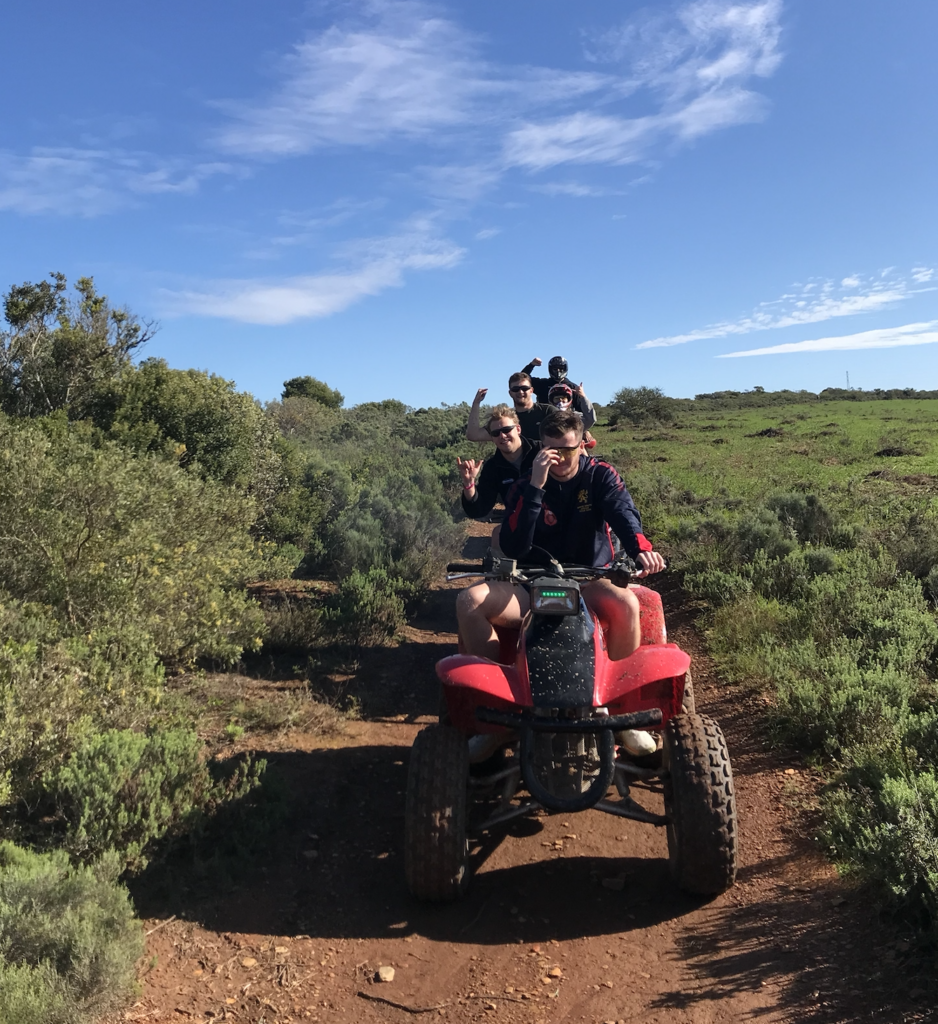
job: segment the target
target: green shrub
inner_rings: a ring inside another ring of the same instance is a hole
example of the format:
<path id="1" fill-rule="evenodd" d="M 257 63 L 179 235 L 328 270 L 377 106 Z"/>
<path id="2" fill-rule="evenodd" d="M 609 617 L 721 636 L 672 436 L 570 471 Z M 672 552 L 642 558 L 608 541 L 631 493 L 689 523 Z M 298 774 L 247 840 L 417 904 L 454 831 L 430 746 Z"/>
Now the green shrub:
<path id="1" fill-rule="evenodd" d="M 766 503 L 766 507 L 775 513 L 778 519 L 802 542 L 816 545 L 829 543 L 836 524 L 836 517 L 825 506 L 815 494 L 788 493 L 771 497 Z"/>
<path id="2" fill-rule="evenodd" d="M 299 376 L 284 382 L 282 397 L 284 401 L 296 398 L 300 398 L 320 404 L 328 408 L 339 409 L 344 403 L 344 396 L 337 390 L 331 388 L 323 382 L 312 376 Z"/>
<path id="3" fill-rule="evenodd" d="M 660 388 L 644 386 L 640 387 L 625 387 L 616 392 L 609 406 L 609 423 L 614 425 L 624 420 L 636 425 L 658 422 L 671 422 L 675 416 L 675 401 L 665 396 Z"/>
<path id="4" fill-rule="evenodd" d="M 389 576 L 386 570 L 374 567 L 363 573 L 355 569 L 340 582 L 337 592 L 327 600 L 323 613 L 324 623 L 336 639 L 357 646 L 377 644 L 387 641 L 405 624 L 404 603 L 400 591 L 409 589 L 402 579 Z"/>
<path id="5" fill-rule="evenodd" d="M 106 410 L 96 410 L 95 422 L 124 447 L 133 451 L 170 454 L 181 466 L 197 470 L 206 477 L 242 488 L 256 488 L 260 476 L 277 472 L 277 458 L 272 447 L 273 435 L 261 408 L 249 393 L 235 391 L 234 382 L 203 371 L 171 369 L 163 359 L 146 359 L 138 367 L 125 369 Z"/>
<path id="6" fill-rule="evenodd" d="M 0 843 L 0 1021 L 21 1024 L 89 1024 L 125 1001 L 133 993 L 136 961 L 143 951 L 143 935 L 124 888 L 116 882 L 119 866 L 115 857 L 106 858 L 92 866 L 73 866 L 63 851 L 38 855 L 5 842 Z"/>
<path id="7" fill-rule="evenodd" d="M 276 653 L 308 650 L 320 646 L 326 637 L 322 619 L 322 613 L 318 603 L 314 597 L 290 598 L 268 603 L 264 607 L 266 625 L 264 647 L 266 653 Z"/>
<path id="8" fill-rule="evenodd" d="M 144 735 L 127 730 L 111 730 L 88 737 L 60 768 L 47 774 L 43 781 L 48 795 L 66 826 L 62 844 L 72 855 L 87 860 L 109 851 L 116 851 L 127 868 L 138 869 L 146 865 L 148 848 L 165 835 L 191 827 L 203 813 L 217 804 L 242 797 L 255 786 L 265 763 L 242 762 L 225 778 L 216 782 L 202 757 L 203 745 L 195 733 L 185 730 L 166 730 Z"/>
<path id="9" fill-rule="evenodd" d="M 69 634 L 86 636 L 90 647 L 104 653 L 115 664 L 146 651 L 161 658 L 188 661 L 204 656 L 232 662 L 245 647 L 259 647 L 260 613 L 244 594 L 243 584 L 254 572 L 258 556 L 248 531 L 254 519 L 253 503 L 229 488 L 196 477 L 156 458 L 131 458 L 113 443 L 96 448 L 81 438 L 81 429 L 18 423 L 0 417 L 0 521 L 4 522 L 5 540 L 0 547 L 0 577 L 13 597 L 50 606 Z"/>
<path id="10" fill-rule="evenodd" d="M 857 770 L 847 775 L 842 784 L 830 792 L 825 803 L 827 823 L 823 835 L 829 850 L 848 869 L 873 882 L 902 905 L 916 912 L 922 925 L 934 928 L 938 922 L 938 779 L 932 771 L 898 774 L 891 776 Z"/>
<path id="11" fill-rule="evenodd" d="M 718 607 L 737 601 L 752 592 L 753 586 L 751 581 L 736 573 L 723 571 L 716 568 L 710 568 L 697 573 L 687 573 L 684 582 L 688 590 L 708 600 L 713 606 Z"/>

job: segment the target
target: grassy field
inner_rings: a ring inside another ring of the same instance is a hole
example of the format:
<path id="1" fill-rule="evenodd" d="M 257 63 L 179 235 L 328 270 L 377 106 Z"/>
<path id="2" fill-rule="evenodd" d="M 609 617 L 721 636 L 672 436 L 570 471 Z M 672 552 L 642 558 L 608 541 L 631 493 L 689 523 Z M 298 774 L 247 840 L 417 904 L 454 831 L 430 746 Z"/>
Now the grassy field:
<path id="1" fill-rule="evenodd" d="M 914 916 L 926 931 L 938 932 L 938 691 L 936 665 L 938 646 L 938 400 L 823 401 L 772 408 L 711 410 L 684 407 L 669 423 L 596 429 L 597 450 L 619 467 L 643 515 L 646 532 L 685 574 L 685 586 L 711 605 L 705 621 L 710 646 L 727 679 L 760 688 L 769 698 L 778 736 L 824 767 L 828 777 L 823 842 L 843 868 L 874 884 L 890 904 Z"/>
<path id="2" fill-rule="evenodd" d="M 888 502 L 896 493 L 904 495 L 911 489 L 929 492 L 938 488 L 938 400 L 855 401 L 824 402 L 775 408 L 684 414 L 674 423 L 655 429 L 630 426 L 623 430 L 595 429 L 601 451 L 626 472 L 656 473 L 669 478 L 675 488 L 688 489 L 717 506 L 729 499 L 757 502 L 770 489 L 811 489 L 834 495 L 862 494 Z"/>

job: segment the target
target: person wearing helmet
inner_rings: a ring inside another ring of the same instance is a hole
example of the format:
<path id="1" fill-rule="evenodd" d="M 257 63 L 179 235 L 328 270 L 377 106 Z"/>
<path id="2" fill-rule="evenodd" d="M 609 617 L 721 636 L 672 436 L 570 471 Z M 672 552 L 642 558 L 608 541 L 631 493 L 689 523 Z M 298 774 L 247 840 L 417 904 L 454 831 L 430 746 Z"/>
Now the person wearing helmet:
<path id="1" fill-rule="evenodd" d="M 568 364 L 564 356 L 552 356 L 548 363 L 549 377 L 535 377 L 531 375 L 534 368 L 543 365 L 539 356 L 532 359 L 520 372 L 530 375 L 535 391 L 536 402 L 547 403 L 550 388 L 557 384 L 567 384 L 576 395 L 581 387 L 568 378 Z"/>
<path id="2" fill-rule="evenodd" d="M 581 414 L 586 430 L 594 424 L 596 419 L 592 404 L 586 396 L 582 394 L 577 395 L 567 383 L 555 383 L 548 391 L 548 404 L 555 408 L 565 410 L 570 408 Z"/>
<path id="3" fill-rule="evenodd" d="M 583 390 L 582 383 L 577 384 L 568 378 L 568 363 L 564 357 L 559 355 L 550 358 L 548 365 L 549 377 L 545 378 L 530 376 L 533 369 L 542 364 L 541 358 L 535 357 L 521 372 L 529 375 L 534 391 L 534 396 L 537 402 L 550 404 L 549 396 L 551 389 L 561 383 L 570 388 L 573 394 L 573 409 L 584 416 L 584 423 L 587 430 L 596 421 L 591 403 Z"/>

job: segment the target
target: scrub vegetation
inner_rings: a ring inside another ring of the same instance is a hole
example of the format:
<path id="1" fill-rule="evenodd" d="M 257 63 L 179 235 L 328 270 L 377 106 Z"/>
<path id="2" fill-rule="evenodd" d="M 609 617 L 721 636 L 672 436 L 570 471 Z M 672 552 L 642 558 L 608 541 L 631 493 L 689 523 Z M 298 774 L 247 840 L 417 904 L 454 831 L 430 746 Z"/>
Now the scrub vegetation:
<path id="1" fill-rule="evenodd" d="M 218 818 L 232 850 L 248 851 L 252 840 L 230 835 L 241 805 L 250 809 L 271 788 L 267 811 L 248 810 L 240 817 L 273 822 L 283 795 L 266 781 L 264 762 L 228 754 L 247 727 L 276 729 L 293 720 L 326 728 L 337 713 L 305 693 L 260 716 L 217 697 L 210 680 L 251 656 L 303 655 L 388 641 L 404 624 L 406 612 L 457 545 L 461 532 L 450 513 L 458 492 L 452 466 L 468 407 L 411 410 L 395 399 L 344 410 L 343 395 L 309 375 L 286 381 L 282 399 L 265 407 L 220 377 L 194 370 L 175 370 L 159 359 L 132 360 L 154 329 L 113 305 L 85 278 L 70 292 L 62 275 L 46 281 L 13 287 L 5 297 L 0 345 L 0 840 L 0 1019 L 42 1023 L 90 1020 L 131 993 L 141 936 L 119 878 L 172 854 L 181 838 L 191 845 Z"/>
<path id="2" fill-rule="evenodd" d="M 801 749 L 827 771 L 822 842 L 842 867 L 875 884 L 890 902 L 913 914 L 926 930 L 938 931 L 938 714 L 936 676 L 938 577 L 938 394 L 925 392 L 719 393 L 683 402 L 657 396 L 666 408 L 664 416 L 648 415 L 649 395 L 619 392 L 619 408 L 606 409 L 614 427 L 598 431 L 600 451 L 621 469 L 642 512 L 649 535 L 669 549 L 688 589 L 708 603 L 708 639 L 726 679 L 755 686 L 769 697 L 771 718 L 779 739 Z"/>
<path id="3" fill-rule="evenodd" d="M 457 455 L 482 453 L 464 440 L 467 405 L 412 409 L 393 399 L 345 408 L 342 394 L 311 375 L 291 378 L 279 400 L 264 406 L 220 377 L 137 357 L 154 328 L 113 305 L 85 278 L 70 292 L 63 277 L 14 287 L 5 295 L 0 367 L 0 1018 L 32 1022 L 86 1021 L 120 1003 L 131 991 L 142 939 L 121 879 L 221 831 L 237 856 L 250 854 L 252 839 L 238 822 L 275 824 L 285 798 L 262 761 L 232 754 L 246 730 L 327 729 L 345 712 L 316 699 L 315 667 L 368 645 L 389 643 L 459 543 Z M 723 393 L 676 402 L 652 388 L 625 388 L 607 408 L 597 450 L 623 470 L 657 546 L 669 549 L 689 588 L 709 605 L 709 640 L 726 676 L 768 693 L 776 733 L 827 768 L 824 841 L 834 857 L 934 927 L 938 914 L 938 715 L 935 711 L 938 579 L 938 442 L 934 428 L 938 396 L 915 393 Z M 230 699 L 223 678 L 250 660 L 286 661 L 308 677 L 306 690 L 260 708 Z"/>

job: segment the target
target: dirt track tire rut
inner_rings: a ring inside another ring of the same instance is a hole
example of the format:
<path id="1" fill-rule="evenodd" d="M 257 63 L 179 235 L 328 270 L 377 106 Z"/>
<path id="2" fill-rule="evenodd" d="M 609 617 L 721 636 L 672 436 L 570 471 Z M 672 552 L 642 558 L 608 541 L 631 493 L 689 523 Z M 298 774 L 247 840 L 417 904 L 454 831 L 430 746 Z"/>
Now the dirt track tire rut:
<path id="1" fill-rule="evenodd" d="M 709 717 L 695 714 L 683 714 L 668 721 L 664 738 L 664 763 L 670 773 L 665 789 L 665 806 L 671 821 L 667 829 L 670 868 L 673 879 L 683 890 L 700 895 L 714 895 L 724 891 L 735 882 L 738 851 L 738 827 L 732 771 L 726 741 L 718 724 Z"/>
<path id="2" fill-rule="evenodd" d="M 467 834 L 469 761 L 467 739 L 450 725 L 430 725 L 418 734 L 411 750 L 405 807 L 405 873 L 409 889 L 414 896 L 422 901 L 445 902 L 457 899 L 464 893 L 469 880 Z"/>

